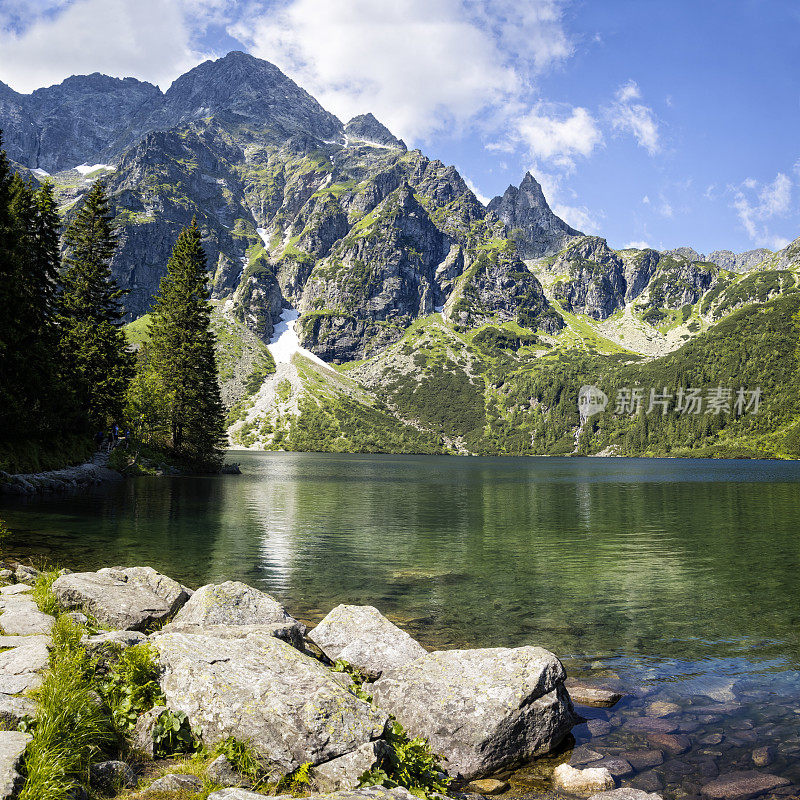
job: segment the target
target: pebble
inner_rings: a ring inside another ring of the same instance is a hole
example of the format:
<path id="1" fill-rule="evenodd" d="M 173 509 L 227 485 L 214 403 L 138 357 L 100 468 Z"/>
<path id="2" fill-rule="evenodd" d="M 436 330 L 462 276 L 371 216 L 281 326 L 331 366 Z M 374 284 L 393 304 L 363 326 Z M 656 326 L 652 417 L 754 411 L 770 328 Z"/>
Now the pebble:
<path id="1" fill-rule="evenodd" d="M 642 717 L 630 719 L 625 723 L 625 727 L 630 730 L 649 733 L 670 734 L 677 730 L 679 726 L 677 722 L 660 718 L 650 717 Z"/>
<path id="2" fill-rule="evenodd" d="M 709 734 L 699 740 L 701 744 L 713 746 L 718 745 L 722 743 L 725 737 L 722 733 L 717 732 Z"/>
<path id="3" fill-rule="evenodd" d="M 632 774 L 634 770 L 631 764 L 625 759 L 618 757 L 608 757 L 592 764 L 592 767 L 608 769 L 612 776 L 616 778 L 624 777 Z"/>
<path id="4" fill-rule="evenodd" d="M 624 751 L 619 753 L 620 758 L 625 759 L 637 771 L 645 770 L 662 764 L 664 760 L 662 751 L 658 750 L 636 750 L 634 751 Z"/>

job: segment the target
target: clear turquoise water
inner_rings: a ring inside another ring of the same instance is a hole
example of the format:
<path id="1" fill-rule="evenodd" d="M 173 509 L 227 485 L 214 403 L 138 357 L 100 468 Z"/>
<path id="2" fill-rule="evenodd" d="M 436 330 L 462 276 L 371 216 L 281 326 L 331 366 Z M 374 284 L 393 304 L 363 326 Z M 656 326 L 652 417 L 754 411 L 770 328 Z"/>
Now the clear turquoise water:
<path id="1" fill-rule="evenodd" d="M 148 564 L 191 585 L 237 578 L 276 594 L 297 615 L 313 622 L 339 602 L 374 604 L 432 647 L 543 645 L 561 656 L 571 673 L 648 688 L 650 697 L 628 700 L 612 713 L 589 712 L 603 719 L 618 717 L 616 729 L 624 731 L 624 714 L 637 715 L 655 697 L 685 704 L 691 728 L 692 704 L 734 700 L 738 709 L 708 727 L 715 730 L 746 721 L 759 731 L 758 742 L 784 748 L 772 769 L 795 779 L 792 730 L 800 726 L 800 462 L 615 459 L 500 459 L 261 453 L 236 453 L 244 474 L 214 478 L 142 478 L 73 496 L 3 502 L 0 513 L 16 533 L 9 546 L 19 554 L 36 553 L 78 570 L 112 564 Z M 747 740 L 714 757 L 722 770 L 748 757 L 753 743 Z M 682 793 L 691 795 L 701 777 L 681 777 Z M 631 743 L 613 736 L 604 740 L 611 750 Z M 578 742 L 590 740 L 585 725 L 575 730 Z M 762 711 L 774 706 L 780 709 L 765 723 Z M 667 771 L 662 776 L 669 794 L 674 788 Z M 689 734 L 702 739 L 704 727 Z"/>

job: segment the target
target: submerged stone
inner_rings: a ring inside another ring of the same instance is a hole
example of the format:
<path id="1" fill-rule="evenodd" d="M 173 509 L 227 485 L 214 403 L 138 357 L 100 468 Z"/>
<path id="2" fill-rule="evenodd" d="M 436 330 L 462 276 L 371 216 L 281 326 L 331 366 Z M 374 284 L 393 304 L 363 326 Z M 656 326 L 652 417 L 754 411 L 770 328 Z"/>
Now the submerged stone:
<path id="1" fill-rule="evenodd" d="M 566 764 L 559 764 L 553 772 L 553 783 L 556 788 L 572 794 L 581 795 L 590 795 L 614 788 L 616 782 L 608 769 L 592 767 L 581 769 L 577 769 Z"/>

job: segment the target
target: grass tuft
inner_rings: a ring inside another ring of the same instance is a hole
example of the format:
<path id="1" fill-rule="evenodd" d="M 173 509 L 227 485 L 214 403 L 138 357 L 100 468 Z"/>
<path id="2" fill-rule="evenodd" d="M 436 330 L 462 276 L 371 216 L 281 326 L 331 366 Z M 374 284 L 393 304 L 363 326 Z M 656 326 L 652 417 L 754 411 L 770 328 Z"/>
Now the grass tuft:
<path id="1" fill-rule="evenodd" d="M 88 784 L 89 765 L 114 743 L 114 733 L 93 689 L 93 664 L 80 644 L 84 630 L 67 617 L 61 615 L 54 625 L 50 664 L 41 686 L 34 694 L 38 707 L 32 731 L 33 737 L 26 750 L 25 759 L 26 780 L 18 800 L 71 800 L 76 788 Z"/>

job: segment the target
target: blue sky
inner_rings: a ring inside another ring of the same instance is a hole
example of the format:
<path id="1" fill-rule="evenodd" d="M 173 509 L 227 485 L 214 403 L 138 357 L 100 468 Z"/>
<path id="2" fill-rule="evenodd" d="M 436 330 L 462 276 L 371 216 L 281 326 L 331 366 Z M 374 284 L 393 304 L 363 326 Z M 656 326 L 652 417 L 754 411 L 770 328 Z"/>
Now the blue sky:
<path id="1" fill-rule="evenodd" d="M 459 168 L 484 198 L 501 192 L 529 169 L 541 181 L 553 208 L 576 227 L 605 236 L 614 247 L 645 243 L 660 249 L 688 245 L 706 253 L 716 249 L 778 248 L 800 234 L 800 3 L 788 0 L 380 0 L 41 0 L 0 0 L 0 79 L 21 92 L 58 82 L 68 75 L 96 71 L 151 80 L 165 89 L 177 75 L 203 60 L 239 48 L 274 62 L 343 119 L 370 110 L 410 144 Z"/>

